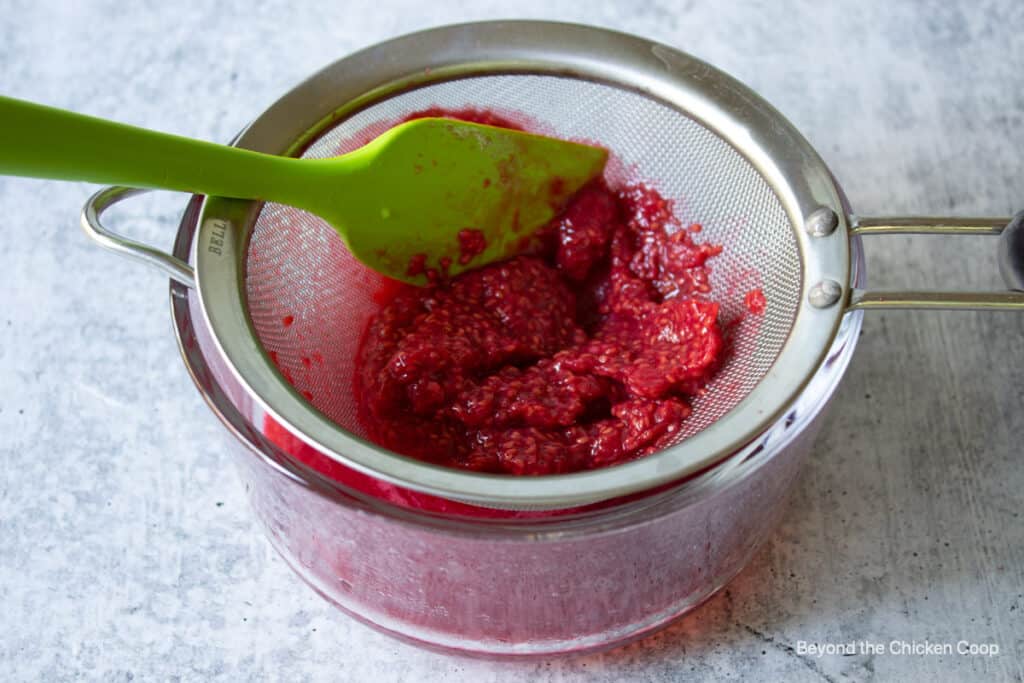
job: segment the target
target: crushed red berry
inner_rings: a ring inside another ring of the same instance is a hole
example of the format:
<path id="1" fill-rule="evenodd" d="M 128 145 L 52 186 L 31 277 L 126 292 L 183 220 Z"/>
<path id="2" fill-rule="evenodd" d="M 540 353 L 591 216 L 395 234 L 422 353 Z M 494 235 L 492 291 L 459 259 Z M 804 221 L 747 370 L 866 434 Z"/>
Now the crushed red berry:
<path id="1" fill-rule="evenodd" d="M 744 299 L 744 305 L 750 313 L 757 315 L 761 315 L 765 313 L 767 302 L 764 294 L 761 289 L 755 289 L 748 292 Z"/>
<path id="2" fill-rule="evenodd" d="M 604 258 L 610 237 L 608 227 L 617 220 L 618 206 L 613 195 L 596 185 L 583 189 L 555 222 L 554 228 L 558 237 L 556 263 L 561 271 L 572 280 L 582 281 L 596 264 Z"/>
<path id="3" fill-rule="evenodd" d="M 425 267 L 427 256 L 425 253 L 418 253 L 410 257 L 407 267 L 406 274 L 413 277 L 423 274 L 426 270 Z"/>
<path id="4" fill-rule="evenodd" d="M 458 261 L 460 265 L 467 265 L 471 260 L 484 251 L 487 245 L 485 236 L 481 230 L 467 228 L 460 231 L 458 234 L 460 253 Z"/>
<path id="5" fill-rule="evenodd" d="M 447 466 L 487 472 L 528 475 L 564 473 L 613 465 L 650 454 L 671 443 L 692 411 L 688 400 L 701 394 L 721 363 L 725 352 L 718 304 L 711 297 L 708 261 L 722 251 L 718 246 L 693 242 L 698 228 L 679 224 L 671 203 L 647 185 L 631 185 L 615 191 L 598 181 L 581 191 L 531 245 L 532 252 L 425 287 L 402 289 L 371 318 L 356 357 L 360 418 L 373 440 L 397 452 Z M 439 109 L 422 115 L 454 115 Z"/>

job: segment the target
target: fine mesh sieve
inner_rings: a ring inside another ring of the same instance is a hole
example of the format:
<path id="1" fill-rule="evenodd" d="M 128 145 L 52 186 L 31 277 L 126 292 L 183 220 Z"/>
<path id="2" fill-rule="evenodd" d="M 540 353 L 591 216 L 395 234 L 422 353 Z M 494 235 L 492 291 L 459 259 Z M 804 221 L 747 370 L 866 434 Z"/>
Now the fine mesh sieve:
<path id="1" fill-rule="evenodd" d="M 380 101 L 328 129 L 305 150 L 303 157 L 322 158 L 353 150 L 381 130 L 415 112 L 440 107 L 450 111 L 472 107 L 504 111 L 535 129 L 564 138 L 597 141 L 617 155 L 610 174 L 612 183 L 641 178 L 675 200 L 677 214 L 683 223 L 700 222 L 704 241 L 727 246 L 712 262 L 712 283 L 723 321 L 743 318 L 745 292 L 760 287 L 768 304 L 763 317 L 746 317 L 734 330 L 734 350 L 704 396 L 695 400 L 693 415 L 684 423 L 676 441 L 694 435 L 732 409 L 765 376 L 788 337 L 800 298 L 800 264 L 789 218 L 766 182 L 736 150 L 703 126 L 674 109 L 635 92 L 571 78 L 533 75 L 476 76 L 430 85 Z M 265 204 L 255 224 L 246 262 L 247 304 L 257 336 L 293 385 L 321 412 L 347 430 L 364 437 L 352 391 L 355 353 L 369 316 L 378 306 L 373 297 L 383 283 L 350 255 L 325 220 L 289 206 Z"/>
<path id="2" fill-rule="evenodd" d="M 352 258 L 332 229 L 317 217 L 286 206 L 207 198 L 194 250 L 197 289 L 216 342 L 239 379 L 268 413 L 303 441 L 345 465 L 403 487 L 484 506 L 514 509 L 565 508 L 634 493 L 685 477 L 742 448 L 784 410 L 814 372 L 843 315 L 838 296 L 822 306 L 808 303 L 810 288 L 825 280 L 842 291 L 849 280 L 848 241 L 842 232 L 813 240 L 803 228 L 804 216 L 823 208 L 841 216 L 840 196 L 821 160 L 781 116 L 739 83 L 686 55 L 629 36 L 577 26 L 531 22 L 493 22 L 436 29 L 394 40 L 341 60 L 289 93 L 255 121 L 239 138 L 238 145 L 270 153 L 326 157 L 352 150 L 410 114 L 430 108 L 491 110 L 506 115 L 535 131 L 605 145 L 615 156 L 606 175 L 613 186 L 628 181 L 644 181 L 672 200 L 681 223 L 701 222 L 701 240 L 725 246 L 711 264 L 713 297 L 722 303 L 722 321 L 741 319 L 744 294 L 760 287 L 768 304 L 763 316 L 748 316 L 734 328 L 732 352 L 683 425 L 677 442 L 657 453 L 622 465 L 572 474 L 521 478 L 459 471 L 401 456 L 369 442 L 357 416 L 353 385 L 355 353 L 383 281 Z"/>
<path id="3" fill-rule="evenodd" d="M 413 112 L 436 107 L 490 109 L 516 118 L 536 132 L 599 142 L 616 154 L 608 172 L 610 183 L 643 180 L 674 201 L 679 219 L 704 225 L 701 239 L 725 247 L 711 263 L 713 292 L 726 322 L 740 314 L 744 293 L 760 287 L 768 304 L 763 316 L 748 318 L 736 328 L 733 352 L 685 422 L 678 442 L 652 455 L 612 467 L 563 475 L 516 477 L 460 471 L 407 458 L 369 443 L 355 413 L 353 357 L 382 280 L 352 259 L 335 233 L 317 218 L 288 207 L 213 197 L 205 199 L 189 264 L 111 233 L 98 223 L 101 211 L 132 192 L 118 187 L 98 193 L 86 205 L 82 225 L 102 245 L 157 265 L 181 282 L 196 288 L 203 315 L 223 360 L 254 401 L 295 436 L 337 462 L 378 479 L 413 490 L 488 507 L 514 509 L 563 509 L 641 492 L 679 480 L 744 449 L 780 417 L 819 368 L 847 310 L 879 308 L 956 308 L 1024 310 L 1021 292 L 870 292 L 851 288 L 850 240 L 855 236 L 907 232 L 935 234 L 1003 234 L 1001 259 L 1010 287 L 1023 288 L 1024 257 L 1010 245 L 1024 232 L 1024 212 L 1007 227 L 1009 219 L 855 218 L 849 215 L 836 182 L 812 147 L 786 119 L 746 86 L 695 58 L 636 37 L 579 25 L 512 21 L 449 26 L 397 38 L 342 59 L 293 89 L 254 121 L 234 144 L 266 153 L 323 157 L 349 151 Z"/>

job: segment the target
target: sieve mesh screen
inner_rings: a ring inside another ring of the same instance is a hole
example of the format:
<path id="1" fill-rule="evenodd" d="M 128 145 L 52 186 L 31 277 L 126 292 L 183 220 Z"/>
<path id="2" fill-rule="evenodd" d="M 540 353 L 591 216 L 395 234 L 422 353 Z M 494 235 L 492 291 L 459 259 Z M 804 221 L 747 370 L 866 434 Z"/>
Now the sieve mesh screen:
<path id="1" fill-rule="evenodd" d="M 490 109 L 523 123 L 531 131 L 598 143 L 613 151 L 606 177 L 613 186 L 628 180 L 644 181 L 675 202 L 675 212 L 682 223 L 699 222 L 704 230 L 696 239 L 725 246 L 722 254 L 711 260 L 713 297 L 722 304 L 722 321 L 741 320 L 732 328 L 733 350 L 704 395 L 693 401 L 694 411 L 679 433 L 679 441 L 702 430 L 736 406 L 765 375 L 785 344 L 799 305 L 801 272 L 799 252 L 788 216 L 777 197 L 754 167 L 722 138 L 679 111 L 633 91 L 567 77 L 531 75 L 487 75 L 434 84 L 385 99 L 332 126 L 311 145 L 302 156 L 319 159 L 353 150 L 411 113 L 433 107 Z M 259 339 L 286 378 L 320 411 L 346 430 L 367 437 L 357 418 L 353 392 L 354 356 L 384 280 L 354 260 L 331 227 L 313 215 L 282 205 L 266 204 L 254 226 L 246 262 L 246 293 L 249 312 Z M 761 288 L 768 304 L 763 316 L 745 316 L 744 295 L 753 288 Z"/>

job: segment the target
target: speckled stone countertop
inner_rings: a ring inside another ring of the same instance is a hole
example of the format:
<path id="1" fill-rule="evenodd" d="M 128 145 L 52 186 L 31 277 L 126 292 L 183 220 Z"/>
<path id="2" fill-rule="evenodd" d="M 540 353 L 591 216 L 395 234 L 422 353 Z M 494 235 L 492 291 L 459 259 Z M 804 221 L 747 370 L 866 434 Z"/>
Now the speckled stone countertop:
<path id="1" fill-rule="evenodd" d="M 75 222 L 91 186 L 0 178 L 0 236 L 0 680 L 101 680 L 606 681 L 629 680 L 1021 680 L 1024 673 L 1024 315 L 879 312 L 868 316 L 852 366 L 778 533 L 740 576 L 702 608 L 655 637 L 603 655 L 535 663 L 493 663 L 432 654 L 391 640 L 341 615 L 300 582 L 269 547 L 250 515 L 242 488 L 218 444 L 220 427 L 199 397 L 180 362 L 169 322 L 166 279 L 149 270 L 106 254 L 86 241 Z M 75 2 L 7 0 L 0 15 L 0 92 L 170 132 L 224 141 L 295 82 L 342 55 L 399 33 L 456 21 L 515 16 L 581 21 L 636 33 L 679 47 L 724 68 L 760 92 L 803 130 L 843 183 L 858 213 L 1007 215 L 1024 204 L 1024 2 L 997 2 L 723 3 L 701 2 L 398 2 Z M 871 282 L 898 287 L 948 284 L 969 289 L 997 285 L 993 241 L 893 238 L 868 244 Z M 866 654 L 813 656 L 799 644 L 891 640 L 995 643 L 999 656 Z M 163 194 L 125 205 L 121 225 L 150 242 L 169 245 L 182 204 L 181 196 Z"/>

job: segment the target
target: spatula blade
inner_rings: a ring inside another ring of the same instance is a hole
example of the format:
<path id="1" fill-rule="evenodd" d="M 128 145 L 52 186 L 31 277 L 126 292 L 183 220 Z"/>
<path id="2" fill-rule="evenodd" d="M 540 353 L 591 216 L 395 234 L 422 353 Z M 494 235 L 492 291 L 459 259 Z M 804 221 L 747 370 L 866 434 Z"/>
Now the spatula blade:
<path id="1" fill-rule="evenodd" d="M 422 118 L 399 125 L 344 158 L 361 169 L 353 177 L 359 187 L 342 194 L 346 205 L 336 207 L 335 217 L 325 216 L 339 226 L 353 254 L 376 271 L 412 284 L 424 285 L 437 274 L 453 275 L 516 254 L 535 232 L 549 222 L 581 187 L 601 174 L 608 157 L 606 149 L 497 127 L 439 118 Z"/>

